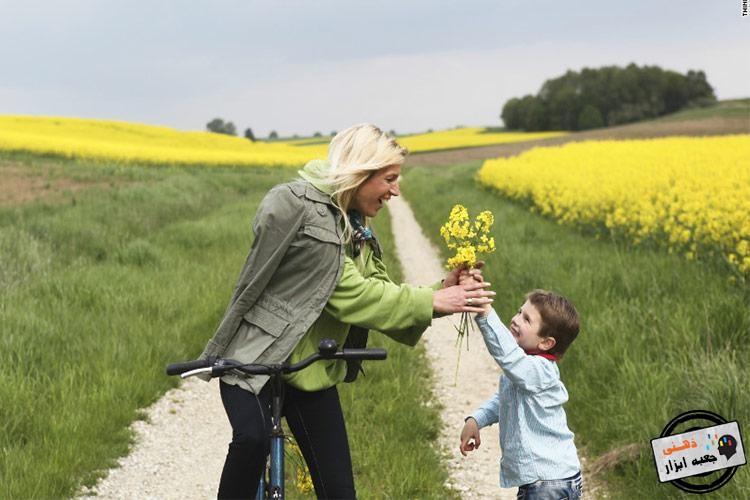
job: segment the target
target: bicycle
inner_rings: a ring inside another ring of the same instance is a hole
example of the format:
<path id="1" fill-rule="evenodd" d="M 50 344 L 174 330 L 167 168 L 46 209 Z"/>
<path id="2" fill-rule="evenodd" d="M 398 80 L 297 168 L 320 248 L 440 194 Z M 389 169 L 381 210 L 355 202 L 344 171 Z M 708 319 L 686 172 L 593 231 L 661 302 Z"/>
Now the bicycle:
<path id="1" fill-rule="evenodd" d="M 294 364 L 285 363 L 271 364 L 246 364 L 230 359 L 211 357 L 205 359 L 169 364 L 166 369 L 166 374 L 171 376 L 178 375 L 184 378 L 201 374 L 207 374 L 214 378 L 232 372 L 240 376 L 259 375 L 268 375 L 272 390 L 271 407 L 270 455 L 265 473 L 261 477 L 256 497 L 257 500 L 270 499 L 283 499 L 285 494 L 284 487 L 284 448 L 285 436 L 281 423 L 284 383 L 282 375 L 299 371 L 317 361 L 327 359 L 360 360 L 382 360 L 387 358 L 387 350 L 380 348 L 348 349 L 338 350 L 337 342 L 327 339 L 320 342 L 318 352 Z"/>

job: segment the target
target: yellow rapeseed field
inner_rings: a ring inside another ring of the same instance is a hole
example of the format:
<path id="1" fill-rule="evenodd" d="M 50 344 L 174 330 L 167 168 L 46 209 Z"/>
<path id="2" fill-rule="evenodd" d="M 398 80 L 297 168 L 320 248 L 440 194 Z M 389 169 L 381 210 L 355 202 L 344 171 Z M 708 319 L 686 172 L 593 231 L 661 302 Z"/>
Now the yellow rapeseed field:
<path id="1" fill-rule="evenodd" d="M 185 132 L 165 127 L 136 124 L 126 122 L 70 118 L 15 116 L 0 116 L 0 151 L 25 151 L 34 153 L 58 155 L 65 157 L 133 163 L 164 164 L 251 165 L 301 165 L 311 159 L 327 155 L 327 147 L 317 148 L 300 148 L 281 143 L 252 142 L 244 138 L 204 132 Z"/>
<path id="2" fill-rule="evenodd" d="M 413 153 L 482 146 L 506 143 L 537 140 L 565 135 L 569 132 L 488 132 L 485 128 L 475 127 L 466 127 L 447 130 L 396 137 L 399 143 Z M 319 147 L 319 143 L 327 140 L 324 138 L 290 140 L 286 143 L 304 147 Z"/>
<path id="3" fill-rule="evenodd" d="M 505 143 L 527 141 L 549 138 L 568 134 L 568 132 L 487 132 L 482 128 L 468 128 L 462 128 L 415 135 L 398 138 L 398 142 L 413 152 L 419 152 L 481 146 Z"/>
<path id="4" fill-rule="evenodd" d="M 254 142 L 239 137 L 205 132 L 184 132 L 170 128 L 116 121 L 75 118 L 16 116 L 0 116 L 0 151 L 25 151 L 33 153 L 57 155 L 64 157 L 132 163 L 192 165 L 301 165 L 314 158 L 325 158 L 328 154 L 328 139 L 305 139 L 296 141 Z M 562 132 L 524 133 L 484 133 L 482 128 L 465 128 L 403 137 L 398 140 L 413 152 L 476 146 L 538 139 L 558 135 Z"/>
<path id="5" fill-rule="evenodd" d="M 509 198 L 530 200 L 536 209 L 565 223 L 600 226 L 626 235 L 636 243 L 652 241 L 693 259 L 717 252 L 744 277 L 750 276 L 750 135 L 711 137 L 674 137 L 648 140 L 598 141 L 571 143 L 558 147 L 536 148 L 515 157 L 486 160 L 478 174 L 479 182 L 497 189 Z"/>

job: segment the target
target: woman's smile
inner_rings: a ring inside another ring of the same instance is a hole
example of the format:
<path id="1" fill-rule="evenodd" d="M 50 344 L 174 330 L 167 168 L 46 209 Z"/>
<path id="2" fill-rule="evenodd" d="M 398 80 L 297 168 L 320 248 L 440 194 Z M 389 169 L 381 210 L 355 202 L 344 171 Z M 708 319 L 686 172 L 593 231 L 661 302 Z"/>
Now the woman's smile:
<path id="1" fill-rule="evenodd" d="M 354 197 L 352 204 L 355 209 L 363 215 L 367 217 L 374 217 L 383 206 L 385 202 L 389 201 L 392 196 L 396 196 L 400 195 L 399 182 L 401 169 L 401 165 L 392 165 L 376 171 L 359 187 Z"/>

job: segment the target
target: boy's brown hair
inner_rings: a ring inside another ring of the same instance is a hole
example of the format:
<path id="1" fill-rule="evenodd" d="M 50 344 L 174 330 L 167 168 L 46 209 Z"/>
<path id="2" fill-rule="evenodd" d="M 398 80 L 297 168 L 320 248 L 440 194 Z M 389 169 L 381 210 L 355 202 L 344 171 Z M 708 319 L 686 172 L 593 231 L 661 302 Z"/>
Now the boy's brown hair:
<path id="1" fill-rule="evenodd" d="M 562 357 L 567 349 L 577 336 L 580 328 L 580 317 L 574 305 L 566 298 L 553 292 L 538 289 L 530 292 L 526 295 L 526 300 L 536 308 L 540 314 L 542 323 L 539 333 L 539 337 L 554 337 L 555 345 L 548 352 L 557 356 Z"/>

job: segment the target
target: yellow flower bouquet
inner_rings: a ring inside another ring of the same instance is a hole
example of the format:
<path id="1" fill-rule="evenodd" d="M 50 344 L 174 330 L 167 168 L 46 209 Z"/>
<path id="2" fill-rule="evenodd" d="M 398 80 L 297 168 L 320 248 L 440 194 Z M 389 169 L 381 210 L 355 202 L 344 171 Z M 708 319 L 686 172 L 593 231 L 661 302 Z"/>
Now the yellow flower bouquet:
<path id="1" fill-rule="evenodd" d="M 447 260 L 446 267 L 450 270 L 462 267 L 468 270 L 474 268 L 477 262 L 477 255 L 483 253 L 492 253 L 496 249 L 494 238 L 488 234 L 495 220 L 492 212 L 487 210 L 483 211 L 472 221 L 469 215 L 467 208 L 460 204 L 455 204 L 451 210 L 448 221 L 441 226 L 440 233 L 449 250 L 454 250 L 455 254 Z M 466 337 L 466 346 L 468 351 L 468 333 L 471 326 L 468 313 L 464 312 L 461 316 L 458 327 L 454 325 L 458 333 L 456 343 L 459 350 L 459 356 L 464 337 Z"/>

